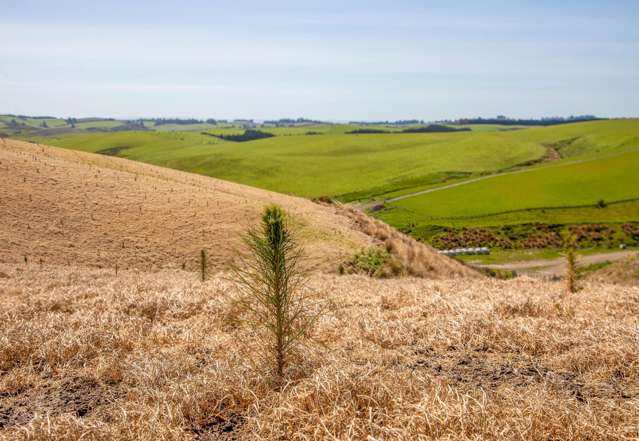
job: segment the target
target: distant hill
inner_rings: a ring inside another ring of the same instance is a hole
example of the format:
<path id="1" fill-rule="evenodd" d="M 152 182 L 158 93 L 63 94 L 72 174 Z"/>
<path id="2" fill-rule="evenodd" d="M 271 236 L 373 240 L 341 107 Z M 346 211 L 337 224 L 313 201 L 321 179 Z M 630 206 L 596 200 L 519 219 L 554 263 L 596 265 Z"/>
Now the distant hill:
<path id="1" fill-rule="evenodd" d="M 536 119 L 520 119 L 503 117 L 491 118 L 466 118 L 455 121 L 455 124 L 465 125 L 474 124 L 474 125 L 485 124 L 491 125 L 496 124 L 510 126 L 548 126 L 571 123 L 604 120 L 607 118 L 600 118 L 593 115 L 580 115 L 582 116 L 560 117 L 551 117 Z"/>
<path id="2" fill-rule="evenodd" d="M 435 133 L 458 132 L 466 132 L 471 131 L 471 128 L 463 127 L 465 128 L 457 128 L 449 126 L 436 124 L 431 124 L 426 126 L 412 127 L 407 128 L 400 131 L 394 131 L 372 128 L 361 128 L 346 132 L 348 134 L 386 134 L 409 133 Z"/>

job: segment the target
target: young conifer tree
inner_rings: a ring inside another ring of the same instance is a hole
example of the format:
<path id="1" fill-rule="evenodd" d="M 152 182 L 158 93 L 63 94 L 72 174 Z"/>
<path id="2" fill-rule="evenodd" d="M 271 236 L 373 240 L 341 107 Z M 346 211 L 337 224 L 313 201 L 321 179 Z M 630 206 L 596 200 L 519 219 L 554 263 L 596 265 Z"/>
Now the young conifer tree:
<path id="1" fill-rule="evenodd" d="M 206 250 L 202 249 L 200 255 L 200 260 L 201 280 L 202 282 L 206 281 L 208 270 L 208 259 L 207 255 Z"/>
<path id="2" fill-rule="evenodd" d="M 244 239 L 247 250 L 233 270 L 234 277 L 243 295 L 242 302 L 250 317 L 250 323 L 258 328 L 264 340 L 260 345 L 265 351 L 266 361 L 272 364 L 279 381 L 283 378 L 292 354 L 298 350 L 303 342 L 307 338 L 318 315 L 311 301 L 302 289 L 307 277 L 301 266 L 303 252 L 287 224 L 285 212 L 279 206 L 270 206 L 264 209 L 260 226 L 249 230 Z"/>
<path id="3" fill-rule="evenodd" d="M 577 276 L 576 267 L 576 257 L 575 253 L 574 248 L 570 247 L 566 253 L 566 261 L 567 265 L 566 274 L 565 281 L 566 279 L 566 290 L 570 293 L 574 293 L 577 291 L 576 280 Z"/>

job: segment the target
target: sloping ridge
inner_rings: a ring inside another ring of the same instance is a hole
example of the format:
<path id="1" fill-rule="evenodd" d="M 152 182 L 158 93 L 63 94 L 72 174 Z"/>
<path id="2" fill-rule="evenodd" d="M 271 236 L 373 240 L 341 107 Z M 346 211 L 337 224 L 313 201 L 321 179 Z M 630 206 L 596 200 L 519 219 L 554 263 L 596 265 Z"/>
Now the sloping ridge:
<path id="1" fill-rule="evenodd" d="M 383 246 L 392 256 L 394 261 L 400 263 L 400 268 L 393 269 L 388 268 L 386 273 L 393 274 L 399 273 L 416 277 L 431 278 L 481 277 L 477 271 L 451 258 L 441 255 L 433 248 L 416 240 L 409 236 L 402 233 L 380 220 L 372 218 L 353 206 L 337 204 L 337 212 L 353 220 L 356 227 L 374 240 L 379 245 Z"/>
<path id="2" fill-rule="evenodd" d="M 33 264 L 82 265 L 110 268 L 150 270 L 162 268 L 197 269 L 201 250 L 206 250 L 213 271 L 222 270 L 237 256 L 242 232 L 258 222 L 263 206 L 277 203 L 287 211 L 314 268 L 334 271 L 340 262 L 350 257 L 355 251 L 379 241 L 378 237 L 359 227 L 360 220 L 344 214 L 339 207 L 323 206 L 307 200 L 207 177 L 117 158 L 63 149 L 9 139 L 0 139 L 0 226 L 0 262 L 27 262 Z M 465 266 L 438 255 L 430 248 L 432 276 L 463 275 Z"/>
<path id="3" fill-rule="evenodd" d="M 606 267 L 592 273 L 587 276 L 588 279 L 607 283 L 630 286 L 639 286 L 639 253 L 634 255 L 613 263 Z"/>
<path id="4" fill-rule="evenodd" d="M 21 262 L 70 265 L 82 265 L 139 269 L 197 267 L 201 250 L 206 249 L 212 267 L 221 269 L 237 255 L 241 233 L 258 222 L 260 213 L 265 205 L 278 204 L 288 211 L 309 255 L 312 265 L 322 267 L 348 257 L 356 250 L 371 242 L 368 237 L 352 228 L 350 221 L 310 201 L 215 179 L 122 159 L 56 148 L 3 138 L 0 142 L 0 236 L 0 262 Z"/>

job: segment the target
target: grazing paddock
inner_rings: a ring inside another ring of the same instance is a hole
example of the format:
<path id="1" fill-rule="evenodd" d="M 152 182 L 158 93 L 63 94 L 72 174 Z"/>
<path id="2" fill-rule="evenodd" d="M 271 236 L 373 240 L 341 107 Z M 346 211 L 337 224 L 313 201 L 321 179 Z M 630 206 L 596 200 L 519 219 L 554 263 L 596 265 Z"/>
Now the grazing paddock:
<path id="1" fill-rule="evenodd" d="M 534 221 L 526 210 L 531 208 L 540 210 L 578 206 L 588 209 L 596 205 L 598 201 L 610 202 L 622 200 L 639 199 L 639 186 L 633 184 L 636 179 L 636 172 L 639 168 L 639 153 L 635 152 L 612 157 L 571 164 L 534 169 L 518 173 L 492 177 L 487 179 L 394 202 L 390 206 L 399 208 L 398 212 L 410 212 L 414 218 L 453 220 L 465 217 L 478 217 L 511 212 L 521 210 L 519 214 L 522 220 Z M 614 221 L 619 219 L 612 218 L 606 220 Z"/>

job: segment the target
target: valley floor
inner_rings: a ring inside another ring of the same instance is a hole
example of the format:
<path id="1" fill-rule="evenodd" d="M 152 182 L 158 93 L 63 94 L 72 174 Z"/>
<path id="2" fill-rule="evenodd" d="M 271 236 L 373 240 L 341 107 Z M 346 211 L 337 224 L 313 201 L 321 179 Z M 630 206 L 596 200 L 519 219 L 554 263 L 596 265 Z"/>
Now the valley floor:
<path id="1" fill-rule="evenodd" d="M 178 270 L 142 272 L 63 267 L 0 263 L 0 440 L 202 440 L 225 439 L 256 440 L 408 440 L 423 439 L 554 440 L 635 439 L 639 436 L 639 341 L 638 337 L 639 289 L 584 281 L 578 294 L 563 295 L 562 284 L 521 277 L 510 281 L 468 279 L 428 280 L 410 278 L 377 280 L 361 276 L 313 275 L 308 288 L 327 309 L 318 324 L 313 344 L 295 360 L 285 387 L 274 388 L 266 366 L 255 358 L 254 331 L 243 322 L 234 285 L 219 274 L 203 284 L 194 273 Z"/>

